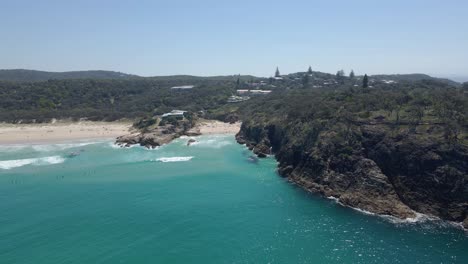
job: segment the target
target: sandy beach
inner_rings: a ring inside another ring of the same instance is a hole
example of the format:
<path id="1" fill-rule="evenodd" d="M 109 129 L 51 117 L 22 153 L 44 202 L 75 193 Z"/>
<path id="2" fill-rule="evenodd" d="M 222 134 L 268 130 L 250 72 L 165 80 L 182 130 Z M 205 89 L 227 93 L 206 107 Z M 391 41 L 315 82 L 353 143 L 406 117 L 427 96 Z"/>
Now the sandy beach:
<path id="1" fill-rule="evenodd" d="M 132 124 L 129 122 L 97 122 L 85 121 L 83 122 L 62 122 L 42 124 L 0 124 L 0 144 L 29 144 L 53 142 L 63 142 L 75 140 L 94 139 L 115 138 L 129 133 Z M 230 124 L 212 120 L 203 120 L 195 128 L 205 135 L 216 134 L 236 134 L 240 129 L 241 123 Z"/>
<path id="2" fill-rule="evenodd" d="M 131 126 L 131 122 L 96 122 L 86 121 L 84 122 L 62 122 L 43 124 L 0 124 L 0 144 L 28 144 L 54 142 L 62 142 L 74 140 L 95 139 L 114 138 L 128 133 Z"/>
<path id="3" fill-rule="evenodd" d="M 241 125 L 240 121 L 233 124 L 225 123 L 220 121 L 212 120 L 202 120 L 197 126 L 201 134 L 205 135 L 216 134 L 235 134 L 239 132 Z"/>

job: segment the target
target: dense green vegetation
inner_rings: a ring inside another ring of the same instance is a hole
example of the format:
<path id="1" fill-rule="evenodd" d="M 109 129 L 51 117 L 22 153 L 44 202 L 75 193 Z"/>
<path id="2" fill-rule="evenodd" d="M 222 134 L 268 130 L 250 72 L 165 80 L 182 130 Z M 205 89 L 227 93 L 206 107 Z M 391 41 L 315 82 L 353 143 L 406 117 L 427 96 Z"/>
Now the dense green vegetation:
<path id="1" fill-rule="evenodd" d="M 372 78 L 376 80 L 387 80 L 404 81 L 408 81 L 413 82 L 425 80 L 432 80 L 441 82 L 447 84 L 457 86 L 460 84 L 456 82 L 455 81 L 443 78 L 435 78 L 425 74 L 393 74 L 391 75 L 373 75 Z"/>
<path id="2" fill-rule="evenodd" d="M 109 121 L 124 118 L 135 118 L 155 114 L 159 114 L 176 109 L 196 111 L 215 108 L 225 103 L 226 99 L 235 92 L 235 83 L 238 78 L 232 76 L 223 78 L 210 78 L 212 79 L 183 77 L 173 78 L 147 78 L 128 80 L 51 80 L 44 82 L 25 83 L 9 82 L 0 82 L 0 120 L 8 122 L 41 122 L 48 121 L 53 118 L 87 118 L 91 120 L 105 120 Z M 180 90 L 171 90 L 170 87 L 187 84 L 195 85 L 194 89 Z"/>
<path id="3" fill-rule="evenodd" d="M 284 126 L 294 126 L 297 139 L 305 136 L 313 130 L 324 130 L 334 127 L 341 133 L 348 133 L 354 127 L 367 124 L 375 124 L 384 125 L 393 130 L 424 135 L 442 136 L 448 140 L 467 140 L 466 136 L 468 112 L 468 88 L 466 84 L 463 88 L 432 80 L 424 80 L 417 82 L 404 82 L 391 84 L 375 82 L 367 88 L 354 85 L 355 81 L 349 79 L 343 84 L 337 84 L 332 87 L 324 87 L 312 89 L 288 89 L 280 90 L 266 97 L 256 98 L 235 106 L 226 106 L 211 113 L 219 119 L 230 114 L 237 114 L 246 122 L 262 123 L 267 124 L 280 123 Z"/>

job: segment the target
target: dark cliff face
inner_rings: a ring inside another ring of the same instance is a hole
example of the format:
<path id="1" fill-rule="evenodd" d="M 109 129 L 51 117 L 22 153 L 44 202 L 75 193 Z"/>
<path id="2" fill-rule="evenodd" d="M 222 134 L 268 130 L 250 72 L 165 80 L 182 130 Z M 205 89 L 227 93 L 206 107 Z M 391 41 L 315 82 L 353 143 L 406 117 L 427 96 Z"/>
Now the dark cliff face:
<path id="1" fill-rule="evenodd" d="M 375 161 L 382 170 L 384 174 L 388 176 L 402 201 L 416 211 L 427 214 L 435 215 L 445 219 L 461 222 L 467 217 L 468 201 L 468 149 L 461 145 L 449 145 L 433 139 L 423 138 L 411 134 L 406 137 L 390 137 L 369 127 L 362 128 L 364 138 L 363 145 L 366 156 Z M 381 136 L 375 137 L 376 133 Z"/>
<path id="2" fill-rule="evenodd" d="M 398 134 L 383 126 L 373 125 L 356 127 L 344 132 L 333 127 L 316 124 L 308 126 L 305 133 L 296 127 L 301 125 L 262 124 L 251 122 L 244 122 L 239 133 L 236 137 L 239 143 L 245 144 L 259 156 L 262 157 L 273 152 L 279 162 L 278 172 L 282 176 L 310 191 L 324 195 L 336 197 L 343 204 L 379 214 L 391 215 L 402 219 L 415 216 L 414 211 L 433 215 L 447 220 L 467 223 L 468 199 L 468 148 L 461 146 L 447 145 L 433 138 L 426 138 L 420 135 Z"/>

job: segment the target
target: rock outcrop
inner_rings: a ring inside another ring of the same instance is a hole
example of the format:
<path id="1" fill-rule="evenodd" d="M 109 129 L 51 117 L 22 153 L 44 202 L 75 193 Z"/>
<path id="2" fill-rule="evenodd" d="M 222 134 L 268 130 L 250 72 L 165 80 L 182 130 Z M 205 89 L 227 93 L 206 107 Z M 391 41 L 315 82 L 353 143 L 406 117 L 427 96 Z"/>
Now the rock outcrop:
<path id="1" fill-rule="evenodd" d="M 191 136 L 195 136 L 200 135 L 200 131 L 196 129 L 192 129 L 188 122 L 184 121 L 180 121 L 175 124 L 167 124 L 163 126 L 158 126 L 152 129 L 144 130 L 127 135 L 121 136 L 116 139 L 116 144 L 124 147 L 128 147 L 132 145 L 138 144 L 145 147 L 150 148 L 154 148 L 166 144 L 179 137 L 183 135 Z"/>
<path id="2" fill-rule="evenodd" d="M 468 147 L 460 145 L 449 145 L 442 140 L 414 134 L 393 134 L 385 125 L 360 126 L 347 133 L 339 133 L 334 129 L 321 127 L 309 129 L 306 135 L 295 134 L 294 129 L 279 125 L 250 123 L 244 122 L 236 138 L 239 143 L 245 144 L 260 157 L 271 149 L 279 162 L 278 172 L 282 176 L 310 191 L 329 197 L 334 197 L 345 205 L 365 210 L 374 213 L 394 216 L 402 219 L 415 217 L 414 211 L 435 216 L 446 220 L 460 222 L 468 229 Z"/>

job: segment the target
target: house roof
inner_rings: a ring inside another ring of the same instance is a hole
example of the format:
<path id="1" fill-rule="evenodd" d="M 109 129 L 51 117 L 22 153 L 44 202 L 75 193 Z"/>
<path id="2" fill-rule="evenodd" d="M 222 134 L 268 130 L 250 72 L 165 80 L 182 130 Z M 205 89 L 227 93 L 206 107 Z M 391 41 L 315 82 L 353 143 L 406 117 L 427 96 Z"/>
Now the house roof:
<path id="1" fill-rule="evenodd" d="M 171 112 L 163 114 L 162 117 L 173 116 L 178 116 L 182 115 L 186 112 L 188 111 L 178 110 L 172 110 Z"/>
<path id="2" fill-rule="evenodd" d="M 194 85 L 183 85 L 181 86 L 176 86 L 170 88 L 172 89 L 191 89 L 195 87 Z"/>

